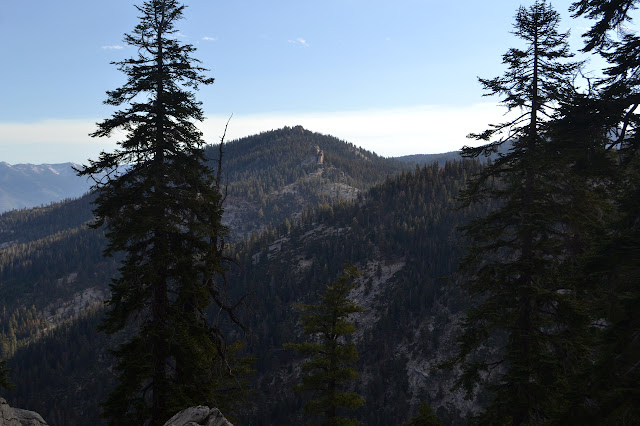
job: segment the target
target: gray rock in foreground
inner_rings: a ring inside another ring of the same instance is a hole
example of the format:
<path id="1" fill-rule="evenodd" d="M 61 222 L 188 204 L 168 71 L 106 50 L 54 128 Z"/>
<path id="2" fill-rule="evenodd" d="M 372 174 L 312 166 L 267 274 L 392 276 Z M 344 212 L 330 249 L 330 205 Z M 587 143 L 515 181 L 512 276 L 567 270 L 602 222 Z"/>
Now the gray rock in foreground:
<path id="1" fill-rule="evenodd" d="M 0 426 L 46 426 L 48 425 L 44 419 L 37 413 L 33 411 L 26 410 L 10 407 L 5 399 L 0 398 Z"/>
<path id="2" fill-rule="evenodd" d="M 194 407 L 190 407 L 176 414 L 163 425 L 165 426 L 233 426 L 222 414 L 217 408 L 210 408 L 206 406 L 198 406 Z"/>

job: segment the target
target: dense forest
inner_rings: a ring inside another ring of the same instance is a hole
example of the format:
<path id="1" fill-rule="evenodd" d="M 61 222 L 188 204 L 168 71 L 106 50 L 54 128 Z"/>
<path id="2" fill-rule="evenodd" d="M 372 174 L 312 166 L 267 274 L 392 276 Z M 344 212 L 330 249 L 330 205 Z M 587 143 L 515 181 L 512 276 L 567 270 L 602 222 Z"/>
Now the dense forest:
<path id="1" fill-rule="evenodd" d="M 311 302 L 323 286 L 341 273 L 345 262 L 351 262 L 364 272 L 352 296 L 367 311 L 353 316 L 357 327 L 360 378 L 356 385 L 367 402 L 357 413 L 366 424 L 387 424 L 407 419 L 407 414 L 415 410 L 420 400 L 436 401 L 444 418 L 451 420 L 461 418 L 460 408 L 447 393 L 444 376 L 429 369 L 434 359 L 448 356 L 452 320 L 467 302 L 456 290 L 447 286 L 447 277 L 454 273 L 461 251 L 454 229 L 487 208 L 481 207 L 453 213 L 456 195 L 468 178 L 481 167 L 477 162 L 452 162 L 441 168 L 435 164 L 403 173 L 372 189 L 359 201 L 324 204 L 305 214 L 290 228 L 282 226 L 255 235 L 236 250 L 244 270 L 237 276 L 239 293 L 250 291 L 256 296 L 251 315 L 255 352 L 263 355 L 257 359 L 258 412 L 263 417 L 253 419 L 258 424 L 292 424 L 300 421 L 300 398 L 292 393 L 288 386 L 278 385 L 293 381 L 293 355 L 280 349 L 282 344 L 298 340 L 301 333 L 292 306 L 300 301 Z M 440 387 L 424 381 L 427 376 L 440 381 Z M 424 364 L 424 351 L 435 355 Z M 274 413 L 271 419 L 264 418 L 264 412 Z"/>
<path id="2" fill-rule="evenodd" d="M 224 221 L 231 227 L 231 236 L 236 238 L 270 225 L 275 226 L 287 219 L 294 217 L 307 206 L 340 198 L 350 199 L 356 197 L 359 192 L 383 181 L 388 176 L 412 167 L 416 163 L 396 161 L 382 157 L 334 137 L 320 134 L 296 126 L 266 132 L 226 143 L 223 150 L 223 177 L 228 195 Z M 206 151 L 212 165 L 219 159 L 219 145 L 212 145 Z"/>
<path id="3" fill-rule="evenodd" d="M 282 348 L 283 343 L 299 341 L 301 334 L 293 303 L 313 302 L 316 291 L 340 274 L 345 261 L 353 263 L 365 274 L 357 280 L 356 297 L 367 311 L 355 317 L 360 358 L 356 365 L 362 376 L 356 383 L 367 404 L 357 412 L 370 424 L 386 424 L 407 418 L 421 401 L 446 402 L 438 412 L 446 419 L 460 419 L 462 415 L 455 399 L 447 395 L 446 374 L 431 371 L 423 362 L 423 351 L 437 352 L 443 361 L 450 353 L 452 320 L 466 303 L 458 292 L 447 286 L 447 277 L 454 272 L 461 251 L 454 229 L 487 208 L 481 207 L 455 213 L 455 196 L 470 176 L 481 169 L 480 163 L 457 161 L 441 167 L 436 164 L 401 173 L 350 201 L 339 199 L 302 210 L 297 220 L 286 221 L 233 243 L 231 250 L 241 266 L 228 272 L 229 287 L 234 299 L 249 293 L 249 307 L 242 315 L 250 330 L 246 336 L 231 333 L 229 339 L 246 339 L 245 353 L 256 355 L 255 374 L 250 377 L 254 393 L 235 408 L 235 417 L 259 424 L 280 424 L 300 421 L 301 398 L 291 390 L 298 357 Z M 12 405 L 35 408 L 53 424 L 81 424 L 97 421 L 98 403 L 107 392 L 109 359 L 103 349 L 114 344 L 113 340 L 95 330 L 102 312 L 101 305 L 94 305 L 76 319 L 64 321 L 52 329 L 32 329 L 40 337 L 20 345 L 9 363 L 11 380 L 18 385 L 16 390 L 7 394 Z M 88 395 L 92 398 L 69 398 L 62 407 L 56 400 L 57 394 Z M 442 378 L 439 387 L 425 386 L 423 375 Z M 79 241 L 69 238 L 61 251 L 75 252 Z M 32 363 L 38 357 L 60 361 L 52 364 Z M 18 323 L 28 324 L 29 316 L 15 314 Z M 62 276 L 70 274 L 78 264 L 71 263 Z M 83 379 L 86 369 L 94 371 L 87 382 Z M 33 263 L 35 269 L 48 262 L 43 259 Z M 40 383 L 38 391 L 28 384 L 34 381 Z M 83 350 L 74 350 L 75 345 L 85 345 Z M 17 333 L 11 325 L 6 334 Z M 85 266 L 90 269 L 92 264 L 87 258 Z M 96 242 L 102 238 L 94 232 Z M 407 372 L 408 362 L 414 369 Z M 79 284 L 89 283 L 79 278 Z"/>
<path id="4" fill-rule="evenodd" d="M 590 78 L 586 63 L 575 60 L 557 13 L 549 3 L 539 0 L 517 9 L 513 33 L 519 44 L 503 55 L 504 74 L 479 80 L 488 95 L 498 96 L 506 108 L 521 113 L 471 135 L 481 145 L 439 158 L 386 159 L 330 136 L 290 126 L 205 149 L 184 113 L 197 122 L 201 113 L 190 92 L 170 81 L 176 105 L 164 110 L 179 117 L 175 130 L 193 136 L 175 141 L 175 150 L 163 150 L 164 138 L 152 139 L 154 148 L 139 156 L 148 141 L 127 124 L 137 148 L 104 155 L 84 169 L 84 174 L 106 170 L 134 157 L 139 162 L 83 198 L 0 215 L 0 297 L 2 301 L 0 385 L 11 405 L 39 411 L 51 424 L 99 424 L 102 409 L 113 424 L 145 419 L 157 424 L 177 409 L 197 401 L 218 406 L 238 424 L 295 424 L 322 419 L 304 414 L 310 400 L 328 423 L 340 417 L 371 425 L 403 424 L 636 424 L 640 416 L 637 405 L 640 378 L 639 313 L 640 241 L 640 144 L 638 138 L 638 38 L 628 26 L 637 1 L 578 0 L 571 7 L 572 14 L 594 20 L 584 37 L 583 52 L 600 55 L 608 63 L 600 78 Z M 351 309 L 331 338 L 310 331 L 308 314 L 344 277 L 349 277 L 347 306 Z M 329 373 L 318 384 L 338 383 L 351 402 L 337 409 L 300 384 L 318 365 Z M 291 350 L 321 346 L 348 347 L 349 368 L 338 369 L 328 356 L 315 362 Z M 189 60 L 190 47 L 181 48 L 175 37 L 164 39 L 185 66 L 174 71 L 201 84 L 211 83 Z M 114 105 L 126 104 L 126 91 L 136 87 L 139 61 L 121 63 L 132 84 L 109 94 Z M 137 120 L 138 106 L 102 123 L 96 136 L 122 124 L 119 119 Z M 166 7 L 179 17 L 181 9 L 175 1 L 145 2 L 146 13 Z M 154 119 L 146 122 L 157 136 L 158 108 L 147 106 Z M 339 371 L 350 380 L 333 380 L 330 373 Z M 164 368 L 150 368 L 151 356 Z M 156 96 L 164 85 L 151 85 Z M 143 33 L 154 25 L 137 27 Z"/>

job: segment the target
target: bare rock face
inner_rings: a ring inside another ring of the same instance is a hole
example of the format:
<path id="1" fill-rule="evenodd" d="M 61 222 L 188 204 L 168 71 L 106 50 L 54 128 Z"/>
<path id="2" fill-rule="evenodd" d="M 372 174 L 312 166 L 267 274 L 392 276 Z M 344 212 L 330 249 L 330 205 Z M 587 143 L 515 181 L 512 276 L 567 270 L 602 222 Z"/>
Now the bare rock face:
<path id="1" fill-rule="evenodd" d="M 210 408 L 206 406 L 198 406 L 194 407 L 190 407 L 178 413 L 166 422 L 164 426 L 233 426 L 222 414 L 217 408 Z"/>
<path id="2" fill-rule="evenodd" d="M 312 165 L 317 165 L 322 166 L 324 162 L 324 153 L 317 144 L 311 148 L 311 149 L 307 157 L 303 160 L 302 164 L 303 166 Z"/>
<path id="3" fill-rule="evenodd" d="M 32 411 L 15 408 L 10 407 L 5 399 L 0 398 L 0 426 L 48 426 L 47 422 L 37 413 Z"/>

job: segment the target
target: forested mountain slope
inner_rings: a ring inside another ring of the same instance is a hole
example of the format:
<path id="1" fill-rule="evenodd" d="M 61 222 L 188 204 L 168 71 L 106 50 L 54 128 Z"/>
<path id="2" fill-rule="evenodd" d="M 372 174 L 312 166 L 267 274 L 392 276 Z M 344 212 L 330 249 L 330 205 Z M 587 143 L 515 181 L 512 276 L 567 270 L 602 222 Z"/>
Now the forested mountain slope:
<path id="1" fill-rule="evenodd" d="M 411 169 L 413 165 L 382 157 L 334 137 L 313 132 L 298 126 L 265 132 L 225 144 L 223 148 L 223 178 L 228 184 L 228 195 L 223 221 L 231 227 L 232 235 L 237 236 L 261 229 L 270 224 L 276 225 L 285 219 L 298 214 L 307 206 L 339 198 L 352 199 L 361 191 L 404 169 Z M 207 148 L 207 155 L 214 163 L 219 157 L 219 145 Z"/>
<path id="2" fill-rule="evenodd" d="M 299 214 L 307 207 L 339 198 L 348 199 L 356 197 L 358 193 L 403 168 L 399 162 L 383 158 L 333 137 L 311 132 L 298 126 L 263 133 L 224 145 L 223 172 L 228 184 L 224 221 L 230 228 L 231 235 L 236 238 Z M 95 286 L 98 293 L 104 293 L 117 264 L 110 260 L 103 260 L 101 255 L 104 245 L 100 231 L 88 230 L 85 224 L 92 219 L 91 206 L 93 195 L 85 195 L 79 199 L 55 203 L 44 207 L 6 212 L 0 216 L 0 248 L 5 254 L 0 260 L 0 291 L 6 311 L 33 304 L 42 310 L 55 300 L 62 298 L 66 304 L 83 290 Z M 219 146 L 211 146 L 206 153 L 212 162 L 217 162 Z M 34 292 L 26 291 L 29 287 L 39 290 Z M 64 281 L 70 285 L 60 285 Z"/>
<path id="3" fill-rule="evenodd" d="M 11 211 L 0 215 L 0 299 L 2 303 L 0 335 L 2 339 L 1 357 L 8 358 L 15 353 L 28 354 L 36 350 L 35 342 L 45 347 L 65 343 L 64 362 L 54 361 L 59 368 L 88 363 L 73 357 L 97 354 L 104 358 L 104 350 L 75 351 L 76 339 L 93 341 L 97 338 L 93 330 L 98 323 L 99 311 L 86 318 L 85 311 L 101 306 L 108 293 L 109 280 L 116 272 L 120 260 L 101 256 L 106 244 L 101 231 L 88 229 L 86 225 L 92 218 L 91 205 L 94 196 L 89 194 L 80 198 L 37 208 Z M 248 232 L 282 222 L 285 218 L 295 216 L 316 203 L 356 197 L 358 193 L 402 168 L 399 162 L 385 159 L 330 136 L 321 135 L 296 127 L 267 132 L 224 145 L 224 175 L 228 184 L 225 220 L 236 239 Z M 29 377 L 28 390 L 34 386 L 47 391 L 46 396 L 60 392 L 54 383 L 65 377 L 75 377 L 73 370 L 53 375 L 59 379 L 48 378 L 36 379 L 35 374 L 47 374 L 40 371 L 20 374 L 16 377 Z M 64 409 L 55 401 L 56 408 L 42 409 L 43 414 L 55 411 L 60 424 L 68 424 L 74 408 Z M 218 145 L 207 150 L 212 162 L 217 162 Z M 43 403 L 50 407 L 55 403 L 43 395 Z M 78 398 L 69 398 L 69 407 L 77 407 L 74 402 Z M 27 355 L 15 355 L 20 359 L 34 359 Z M 83 331 L 91 335 L 78 338 Z M 30 360 L 27 368 L 35 367 Z"/>
<path id="4" fill-rule="evenodd" d="M 481 167 L 475 162 L 453 162 L 441 167 L 434 164 L 409 173 L 403 173 L 372 189 L 357 201 L 322 205 L 313 213 L 306 214 L 290 229 L 281 226 L 247 240 L 238 250 L 243 269 L 233 287 L 240 293 L 252 291 L 255 295 L 251 323 L 255 333 L 253 353 L 259 355 L 256 402 L 260 416 L 252 420 L 259 424 L 295 424 L 300 422 L 301 399 L 289 389 L 299 372 L 295 364 L 301 360 L 281 347 L 284 342 L 298 342 L 302 337 L 297 315 L 292 306 L 296 303 L 313 303 L 318 291 L 340 274 L 346 262 L 356 265 L 363 273 L 351 297 L 367 311 L 354 317 L 358 330 L 354 339 L 361 357 L 357 369 L 361 372 L 355 389 L 367 400 L 357 414 L 364 424 L 376 425 L 397 424 L 407 419 L 421 401 L 429 401 L 447 422 L 456 422 L 476 405 L 449 391 L 452 376 L 431 368 L 450 355 L 454 342 L 455 321 L 461 308 L 466 304 L 465 299 L 456 289 L 452 276 L 462 251 L 456 228 L 487 208 L 457 211 L 454 197 L 469 176 Z M 264 412 L 272 413 L 272 418 L 264 418 Z"/>
<path id="5" fill-rule="evenodd" d="M 0 356 L 6 358 L 42 335 L 43 331 L 58 327 L 65 321 L 75 318 L 85 309 L 102 302 L 108 295 L 110 279 L 117 271 L 119 260 L 101 256 L 106 244 L 101 231 L 88 229 L 86 225 L 92 219 L 91 206 L 94 196 L 89 194 L 80 198 L 36 208 L 10 211 L 0 215 L 0 298 L 2 305 L 0 335 L 3 339 Z M 232 239 L 297 215 L 310 206 L 340 198 L 347 199 L 356 197 L 358 193 L 402 168 L 399 162 L 385 159 L 333 137 L 318 134 L 296 127 L 267 132 L 224 145 L 223 167 L 228 189 L 224 222 L 229 225 Z M 207 153 L 212 162 L 216 162 L 220 146 L 212 146 Z"/>
<path id="6" fill-rule="evenodd" d="M 74 304 L 78 310 L 97 300 L 102 300 L 106 294 L 110 278 L 116 272 L 117 262 L 113 259 L 105 259 L 102 255 L 105 243 L 101 231 L 88 229 L 86 223 L 92 219 L 91 207 L 92 195 L 86 195 L 79 199 L 33 209 L 8 212 L 0 216 L 0 245 L 2 252 L 0 259 L 0 298 L 3 302 L 3 319 L 22 308 L 34 306 L 43 316 L 53 320 L 53 316 L 65 317 L 74 313 L 66 311 Z"/>
<path id="7" fill-rule="evenodd" d="M 443 165 L 448 161 L 460 160 L 461 156 L 459 151 L 454 151 L 450 152 L 434 154 L 418 154 L 408 155 L 397 157 L 393 157 L 399 161 L 414 164 L 418 164 L 422 165 L 426 164 L 437 163 Z"/>
<path id="8" fill-rule="evenodd" d="M 479 211 L 456 211 L 454 197 L 469 175 L 481 167 L 476 162 L 451 162 L 442 167 L 434 165 L 396 176 L 349 201 L 344 199 L 320 203 L 315 210 L 308 209 L 289 220 L 238 241 L 232 249 L 240 267 L 228 273 L 231 295 L 236 298 L 248 293 L 251 304 L 243 319 L 250 327 L 246 352 L 257 357 L 254 392 L 249 401 L 241 401 L 235 416 L 257 424 L 293 424 L 300 421 L 301 396 L 291 393 L 301 359 L 282 349 L 282 343 L 299 341 L 301 333 L 293 303 L 313 302 L 316 291 L 339 275 L 347 260 L 364 272 L 352 297 L 367 310 L 355 319 L 358 329 L 354 339 L 360 352 L 358 390 L 367 400 L 366 405 L 356 414 L 367 424 L 393 424 L 406 420 L 422 400 L 429 401 L 443 418 L 453 422 L 474 405 L 449 392 L 451 376 L 430 368 L 450 354 L 456 313 L 465 304 L 462 297 L 442 279 L 454 271 L 461 252 L 455 228 Z M 109 274 L 115 270 L 115 259 L 100 259 L 101 233 L 75 228 L 64 232 L 36 257 L 18 244 L 26 254 L 2 260 L 2 295 L 12 302 L 5 311 L 3 334 L 13 343 L 4 349 L 10 358 L 11 378 L 18 388 L 6 396 L 11 404 L 37 410 L 53 424 L 85 424 L 96 421 L 97 403 L 108 391 L 110 361 L 104 350 L 115 343 L 93 330 L 100 318 L 100 310 L 76 312 L 70 306 L 88 307 L 98 291 L 105 291 Z M 49 300 L 64 294 L 73 317 L 53 329 L 43 312 Z M 13 220 L 14 236 L 25 221 Z M 39 213 L 44 219 L 63 206 L 53 206 L 47 214 Z M 33 300 L 34 308 L 23 310 L 27 300 Z M 49 243 L 46 235 L 38 244 Z M 39 272 L 30 276 L 26 269 Z"/>

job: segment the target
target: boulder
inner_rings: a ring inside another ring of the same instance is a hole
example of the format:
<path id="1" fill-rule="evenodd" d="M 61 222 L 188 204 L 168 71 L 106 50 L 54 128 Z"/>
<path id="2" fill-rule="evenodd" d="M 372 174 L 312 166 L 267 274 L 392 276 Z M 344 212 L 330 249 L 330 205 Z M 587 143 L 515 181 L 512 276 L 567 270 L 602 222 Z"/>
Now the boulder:
<path id="1" fill-rule="evenodd" d="M 222 414 L 217 408 L 210 408 L 206 406 L 194 406 L 181 411 L 175 415 L 164 424 L 164 426 L 233 426 Z"/>
<path id="2" fill-rule="evenodd" d="M 10 407 L 6 400 L 0 397 L 0 426 L 48 426 L 47 422 L 37 413 L 33 411 L 26 410 Z"/>

